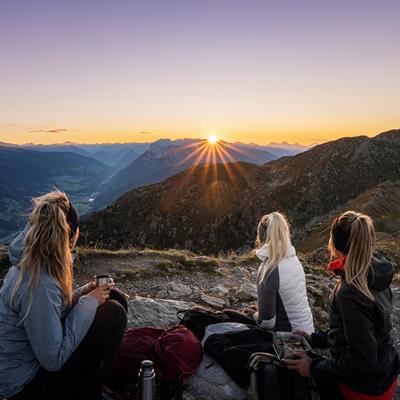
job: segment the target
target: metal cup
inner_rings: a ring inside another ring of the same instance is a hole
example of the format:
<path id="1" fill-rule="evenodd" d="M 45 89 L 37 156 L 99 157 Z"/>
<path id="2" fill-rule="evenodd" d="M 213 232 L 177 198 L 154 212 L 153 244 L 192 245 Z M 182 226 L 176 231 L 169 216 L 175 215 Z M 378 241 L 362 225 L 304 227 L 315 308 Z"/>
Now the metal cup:
<path id="1" fill-rule="evenodd" d="M 97 287 L 103 286 L 107 284 L 112 282 L 112 280 L 111 275 L 107 274 L 99 274 L 94 277 L 96 284 Z"/>

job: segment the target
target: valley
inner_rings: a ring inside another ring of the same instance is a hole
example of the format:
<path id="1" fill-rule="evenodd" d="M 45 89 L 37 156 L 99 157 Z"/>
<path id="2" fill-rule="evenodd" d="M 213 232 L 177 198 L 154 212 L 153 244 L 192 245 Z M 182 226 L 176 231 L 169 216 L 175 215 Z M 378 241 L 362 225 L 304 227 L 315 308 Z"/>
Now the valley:
<path id="1" fill-rule="evenodd" d="M 0 243 L 8 243 L 18 230 L 24 226 L 31 206 L 30 198 L 57 188 L 66 192 L 74 203 L 82 216 L 103 207 L 127 191 L 139 186 L 161 181 L 193 165 L 244 160 L 262 164 L 272 159 L 302 151 L 303 148 L 286 144 L 276 147 L 272 147 L 238 143 L 230 144 L 225 142 L 215 146 L 214 150 L 221 148 L 212 157 L 198 158 L 200 150 L 204 157 L 205 141 L 197 139 L 187 139 L 183 140 L 159 140 L 153 143 L 127 143 L 91 144 L 68 143 L 49 145 L 40 145 L 28 144 L 19 146 L 0 142 Z M 277 153 L 272 154 L 269 149 Z"/>

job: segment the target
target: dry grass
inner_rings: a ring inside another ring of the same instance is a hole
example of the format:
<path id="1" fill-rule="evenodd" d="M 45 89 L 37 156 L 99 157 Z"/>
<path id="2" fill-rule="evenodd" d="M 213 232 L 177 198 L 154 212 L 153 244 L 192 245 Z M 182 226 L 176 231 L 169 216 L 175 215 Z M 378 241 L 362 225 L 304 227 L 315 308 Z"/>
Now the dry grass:
<path id="1" fill-rule="evenodd" d="M 237 254 L 236 252 L 232 251 L 228 252 L 220 252 L 218 256 L 218 259 L 225 264 L 233 267 L 238 266 L 258 264 L 259 260 L 253 251 L 251 251 L 244 253 Z"/>
<path id="2" fill-rule="evenodd" d="M 119 258 L 129 260 L 129 262 L 140 264 L 145 264 L 152 267 L 152 269 L 156 268 L 160 272 L 166 274 L 172 272 L 176 274 L 200 269 L 207 272 L 211 273 L 215 272 L 219 266 L 219 259 L 207 256 L 199 256 L 189 251 L 172 249 L 167 250 L 141 249 L 131 248 L 116 250 L 111 250 L 96 248 L 84 248 L 82 247 L 77 250 L 78 260 L 87 261 L 94 257 L 108 259 Z M 139 274 L 143 275 L 142 268 L 132 270 L 124 275 L 135 277 Z"/>

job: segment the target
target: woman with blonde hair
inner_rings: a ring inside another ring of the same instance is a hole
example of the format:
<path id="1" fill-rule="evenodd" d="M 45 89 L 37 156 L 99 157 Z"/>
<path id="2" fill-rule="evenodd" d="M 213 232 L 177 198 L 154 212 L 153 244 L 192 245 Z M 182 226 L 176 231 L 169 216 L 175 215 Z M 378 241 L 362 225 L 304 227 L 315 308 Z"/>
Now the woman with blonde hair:
<path id="1" fill-rule="evenodd" d="M 375 232 L 372 220 L 366 215 L 352 211 L 348 211 L 335 218 L 331 226 L 329 247 L 333 260 L 328 267 L 339 276 L 339 280 L 333 292 L 330 304 L 330 328 L 325 334 L 314 334 L 308 338 L 314 348 L 329 348 L 329 357 L 325 358 L 318 357 L 311 360 L 306 354 L 298 353 L 299 360 L 285 360 L 289 368 L 295 370 L 303 377 L 312 376 L 320 388 L 322 399 L 377 400 L 387 400 L 392 399 L 396 390 L 399 367 L 399 359 L 390 334 L 391 327 L 392 296 L 390 287 L 394 271 L 393 265 L 382 256 L 375 252 Z"/>
<path id="2" fill-rule="evenodd" d="M 105 383 L 113 360 L 119 347 L 126 325 L 126 300 L 114 291 L 112 283 L 97 288 L 93 281 L 73 292 L 73 273 L 71 252 L 79 236 L 79 215 L 64 193 L 56 191 L 34 199 L 34 207 L 25 230 L 12 242 L 9 248 L 11 267 L 0 290 L 0 395 L 5 396 L 10 400 L 34 399 L 100 399 L 100 386 Z"/>
<path id="3" fill-rule="evenodd" d="M 256 254 L 262 261 L 258 271 L 257 281 L 258 303 L 258 310 L 254 317 L 256 321 L 261 327 L 278 331 L 304 331 L 311 334 L 314 330 L 312 313 L 308 302 L 304 270 L 291 243 L 290 230 L 286 217 L 278 212 L 273 212 L 262 217 L 257 227 Z"/>

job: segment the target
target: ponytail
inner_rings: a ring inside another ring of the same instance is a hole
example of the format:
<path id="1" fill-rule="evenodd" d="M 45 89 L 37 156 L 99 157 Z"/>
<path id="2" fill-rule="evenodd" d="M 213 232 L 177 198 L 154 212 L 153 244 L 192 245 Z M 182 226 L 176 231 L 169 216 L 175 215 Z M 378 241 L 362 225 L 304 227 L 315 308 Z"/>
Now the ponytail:
<path id="1" fill-rule="evenodd" d="M 257 235 L 256 246 L 260 247 L 262 246 L 266 246 L 268 256 L 261 265 L 259 275 L 260 282 L 265 282 L 268 277 L 285 257 L 287 256 L 288 250 L 291 244 L 289 225 L 285 216 L 278 212 L 274 212 L 262 217 L 257 228 Z"/>
<path id="2" fill-rule="evenodd" d="M 346 255 L 345 270 L 345 278 L 347 283 L 355 287 L 369 299 L 374 300 L 374 297 L 368 285 L 368 275 L 372 260 L 375 247 L 375 232 L 372 219 L 366 215 L 352 211 L 348 211 L 335 219 L 332 225 L 331 232 L 330 245 L 331 253 L 338 250 Z"/>
<path id="3" fill-rule="evenodd" d="M 67 216 L 72 206 L 64 192 L 55 191 L 34 199 L 34 208 L 29 217 L 29 227 L 25 239 L 24 251 L 20 265 L 20 273 L 13 288 L 10 301 L 12 302 L 24 279 L 27 279 L 27 285 L 29 292 L 29 299 L 26 313 L 21 322 L 26 318 L 31 308 L 34 294 L 38 284 L 43 269 L 44 267 L 51 277 L 59 284 L 65 304 L 71 304 L 72 298 L 72 264 L 70 244 L 71 244 L 71 229 L 67 219 Z"/>

